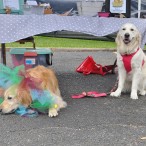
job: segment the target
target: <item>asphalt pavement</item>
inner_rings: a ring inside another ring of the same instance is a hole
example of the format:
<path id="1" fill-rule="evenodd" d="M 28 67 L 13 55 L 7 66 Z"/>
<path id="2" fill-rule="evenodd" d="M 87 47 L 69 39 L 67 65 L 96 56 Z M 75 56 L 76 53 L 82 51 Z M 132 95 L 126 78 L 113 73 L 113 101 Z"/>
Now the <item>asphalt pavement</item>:
<path id="1" fill-rule="evenodd" d="M 51 66 L 55 71 L 58 78 L 61 92 L 64 99 L 68 104 L 67 108 L 63 109 L 59 112 L 59 116 L 55 118 L 50 118 L 46 115 L 39 115 L 38 117 L 28 118 L 21 117 L 18 115 L 13 114 L 9 115 L 0 115 L 0 146 L 146 146 L 146 98 L 141 96 L 138 100 L 134 100 L 130 99 L 129 93 L 125 94 L 118 98 L 110 97 L 110 96 L 98 98 L 91 98 L 93 97 L 78 99 L 72 99 L 70 95 L 78 94 L 84 91 L 92 91 L 107 92 L 111 90 L 115 83 L 117 76 L 114 74 L 110 74 L 103 76 L 95 74 L 91 74 L 86 76 L 80 73 L 77 73 L 75 70 L 87 56 L 92 56 L 96 62 L 102 65 L 109 65 L 114 63 L 116 57 L 115 54 L 109 51 L 55 51 L 53 57 L 53 65 Z M 7 54 L 8 66 L 12 66 L 11 59 L 8 52 Z"/>

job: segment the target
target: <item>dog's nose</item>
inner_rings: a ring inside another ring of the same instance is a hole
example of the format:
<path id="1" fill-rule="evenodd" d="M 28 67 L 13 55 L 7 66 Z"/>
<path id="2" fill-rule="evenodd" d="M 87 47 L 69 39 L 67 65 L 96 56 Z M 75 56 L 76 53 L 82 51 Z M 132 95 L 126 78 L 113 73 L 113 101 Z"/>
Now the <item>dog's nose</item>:
<path id="1" fill-rule="evenodd" d="M 126 33 L 125 36 L 125 38 L 129 38 L 130 34 L 129 36 L 129 33 Z"/>

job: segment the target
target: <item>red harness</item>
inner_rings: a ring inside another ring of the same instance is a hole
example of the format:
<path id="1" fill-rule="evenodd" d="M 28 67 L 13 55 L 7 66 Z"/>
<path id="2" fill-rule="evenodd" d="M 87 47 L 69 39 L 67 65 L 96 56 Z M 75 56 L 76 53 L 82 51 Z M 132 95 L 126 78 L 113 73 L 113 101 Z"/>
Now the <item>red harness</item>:
<path id="1" fill-rule="evenodd" d="M 131 66 L 131 61 L 133 57 L 139 50 L 139 49 L 138 47 L 137 51 L 131 54 L 126 55 L 128 54 L 125 55 L 121 55 L 122 57 L 123 63 L 125 68 L 128 74 L 130 72 L 132 67 Z M 144 65 L 144 59 L 142 62 L 142 65 Z"/>

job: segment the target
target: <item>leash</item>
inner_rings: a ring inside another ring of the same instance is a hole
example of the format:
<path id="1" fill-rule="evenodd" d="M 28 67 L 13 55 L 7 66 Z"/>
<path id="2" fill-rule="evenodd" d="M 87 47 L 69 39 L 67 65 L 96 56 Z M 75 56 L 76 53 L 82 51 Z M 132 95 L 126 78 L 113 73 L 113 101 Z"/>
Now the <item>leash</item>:
<path id="1" fill-rule="evenodd" d="M 113 74 L 115 73 L 115 69 L 117 66 L 117 59 L 115 60 L 113 65 L 108 65 L 103 67 L 102 65 L 101 65 L 97 64 L 96 63 L 93 59 L 92 56 L 88 56 L 79 66 L 76 70 L 78 72 L 82 73 L 86 75 L 92 73 L 94 73 L 104 75 L 108 73 L 112 73 Z M 80 94 L 70 96 L 74 99 L 78 99 L 86 97 L 91 97 L 95 98 L 102 97 L 107 97 L 105 96 L 110 95 L 110 93 L 115 91 L 117 89 L 118 85 L 118 78 L 114 86 L 111 90 L 110 92 L 104 93 L 105 92 L 101 93 L 97 91 L 93 91 L 85 92 L 85 91 Z M 97 69 L 97 65 L 98 65 L 98 71 Z"/>
<path id="2" fill-rule="evenodd" d="M 110 93 L 115 91 L 117 89 L 118 85 L 118 78 L 114 86 L 110 91 L 111 92 L 103 93 L 105 92 L 101 93 L 97 91 L 93 91 L 85 92 L 85 91 L 80 94 L 70 96 L 74 99 L 78 99 L 86 97 L 93 97 L 94 98 L 105 97 L 109 95 L 110 95 Z"/>

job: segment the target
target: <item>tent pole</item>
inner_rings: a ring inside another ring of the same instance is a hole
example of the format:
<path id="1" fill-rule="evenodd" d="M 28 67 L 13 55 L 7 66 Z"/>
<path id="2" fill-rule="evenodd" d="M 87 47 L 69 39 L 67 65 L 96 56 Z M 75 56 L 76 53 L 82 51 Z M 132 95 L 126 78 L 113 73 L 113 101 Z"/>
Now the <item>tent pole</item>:
<path id="1" fill-rule="evenodd" d="M 140 18 L 141 10 L 141 0 L 138 0 L 138 18 Z"/>

